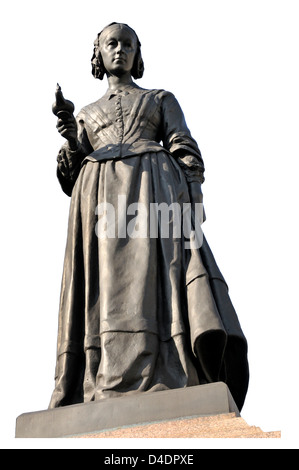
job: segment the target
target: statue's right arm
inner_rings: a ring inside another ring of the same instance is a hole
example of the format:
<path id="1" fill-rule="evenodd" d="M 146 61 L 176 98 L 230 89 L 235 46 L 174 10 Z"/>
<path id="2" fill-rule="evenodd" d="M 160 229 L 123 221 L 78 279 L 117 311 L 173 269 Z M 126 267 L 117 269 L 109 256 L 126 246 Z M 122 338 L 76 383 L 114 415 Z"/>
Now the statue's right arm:
<path id="1" fill-rule="evenodd" d="M 57 159 L 57 176 L 63 190 L 67 195 L 71 196 L 73 188 L 80 171 L 82 162 L 86 156 L 90 154 L 93 150 L 88 138 L 87 134 L 81 114 L 80 112 L 76 119 L 71 122 L 71 118 L 68 125 L 63 124 L 58 120 L 57 128 L 61 135 L 67 139 L 66 143 L 60 149 Z"/>

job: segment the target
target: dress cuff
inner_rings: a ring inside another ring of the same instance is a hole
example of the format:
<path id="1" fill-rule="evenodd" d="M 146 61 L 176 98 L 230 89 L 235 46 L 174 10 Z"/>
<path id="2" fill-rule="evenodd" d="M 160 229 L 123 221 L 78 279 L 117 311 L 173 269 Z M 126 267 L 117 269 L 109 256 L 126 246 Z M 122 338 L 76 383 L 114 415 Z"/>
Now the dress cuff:
<path id="1" fill-rule="evenodd" d="M 205 179 L 204 176 L 204 168 L 202 163 L 195 157 L 191 155 L 192 156 L 185 156 L 178 159 L 178 162 L 182 169 L 183 169 L 186 179 L 188 183 L 196 182 L 203 183 Z"/>

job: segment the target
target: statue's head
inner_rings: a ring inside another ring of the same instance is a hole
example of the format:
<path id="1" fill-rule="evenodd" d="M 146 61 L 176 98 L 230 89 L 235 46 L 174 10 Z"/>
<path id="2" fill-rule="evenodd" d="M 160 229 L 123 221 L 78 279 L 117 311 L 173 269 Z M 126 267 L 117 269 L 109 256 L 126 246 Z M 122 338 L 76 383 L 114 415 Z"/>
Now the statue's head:
<path id="1" fill-rule="evenodd" d="M 97 36 L 96 40 L 94 42 L 94 49 L 91 61 L 92 65 L 92 73 L 95 78 L 102 80 L 107 71 L 104 65 L 103 55 L 105 51 L 109 49 L 108 41 L 121 34 L 127 37 L 129 42 L 131 39 L 131 44 L 134 55 L 132 59 L 132 64 L 130 67 L 130 72 L 133 78 L 138 79 L 143 76 L 144 69 L 144 65 L 141 53 L 141 44 L 135 31 L 126 24 L 122 23 L 116 23 L 114 22 L 105 27 Z"/>

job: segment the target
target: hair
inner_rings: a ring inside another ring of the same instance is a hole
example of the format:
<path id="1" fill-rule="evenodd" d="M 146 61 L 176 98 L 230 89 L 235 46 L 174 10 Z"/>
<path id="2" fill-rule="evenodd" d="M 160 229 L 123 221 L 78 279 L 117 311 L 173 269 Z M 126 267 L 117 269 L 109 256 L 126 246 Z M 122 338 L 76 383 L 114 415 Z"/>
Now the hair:
<path id="1" fill-rule="evenodd" d="M 94 46 L 93 55 L 91 60 L 92 68 L 92 73 L 94 77 L 98 79 L 103 80 L 105 74 L 107 73 L 104 65 L 100 49 L 100 38 L 102 33 L 109 27 L 113 25 L 121 24 L 123 23 L 112 22 L 108 25 L 98 34 L 96 39 L 94 42 Z M 133 78 L 138 79 L 142 77 L 144 72 L 144 63 L 141 54 L 141 44 L 135 31 L 130 27 L 126 24 L 122 24 L 125 26 L 134 33 L 137 40 L 137 49 L 132 69 L 131 74 Z"/>

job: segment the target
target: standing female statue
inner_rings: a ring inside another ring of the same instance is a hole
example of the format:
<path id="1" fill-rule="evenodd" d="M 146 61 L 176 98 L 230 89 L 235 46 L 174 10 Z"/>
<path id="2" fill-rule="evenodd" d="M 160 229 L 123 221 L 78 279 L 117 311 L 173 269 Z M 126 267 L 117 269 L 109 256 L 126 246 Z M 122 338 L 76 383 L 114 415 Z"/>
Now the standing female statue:
<path id="1" fill-rule="evenodd" d="M 75 119 L 59 91 L 55 111 L 58 117 L 58 131 L 66 140 L 58 155 L 58 178 L 65 193 L 71 196 L 69 223 L 60 304 L 55 388 L 50 404 L 50 408 L 133 393 L 178 388 L 222 380 L 226 382 L 239 408 L 243 406 L 248 384 L 247 344 L 227 292 L 227 287 L 204 237 L 201 246 L 187 245 L 185 237 L 176 235 L 173 216 L 168 219 L 169 234 L 163 234 L 163 218 L 156 217 L 154 235 L 151 227 L 143 225 L 147 217 L 139 218 L 144 208 L 150 214 L 150 207 L 179 207 L 180 216 L 188 205 L 192 207 L 192 220 L 194 225 L 194 207 L 202 202 L 201 184 L 204 180 L 204 164 L 198 147 L 190 133 L 179 105 L 173 94 L 163 90 L 147 90 L 136 85 L 133 79 L 141 78 L 144 70 L 139 41 L 135 31 L 125 24 L 111 23 L 96 38 L 92 63 L 93 76 L 100 79 L 107 75 L 109 87 L 104 96 L 81 110 Z"/>

